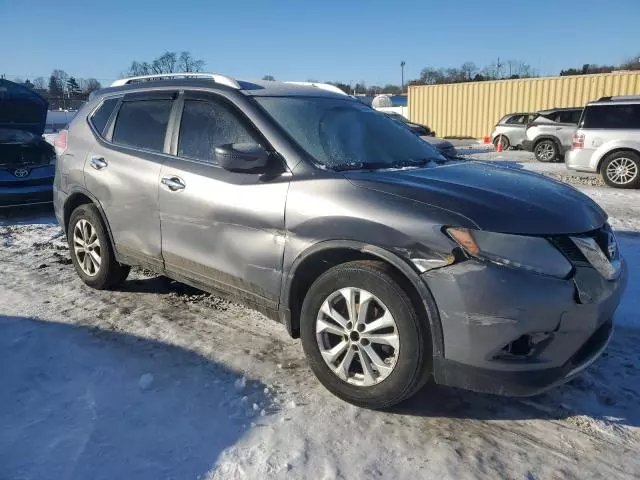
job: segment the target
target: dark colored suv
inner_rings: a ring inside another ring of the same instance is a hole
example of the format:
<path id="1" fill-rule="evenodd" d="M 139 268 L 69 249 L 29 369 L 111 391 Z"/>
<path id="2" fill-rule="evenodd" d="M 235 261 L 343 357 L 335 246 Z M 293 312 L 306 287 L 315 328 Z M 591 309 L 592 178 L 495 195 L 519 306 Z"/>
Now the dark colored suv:
<path id="1" fill-rule="evenodd" d="M 431 377 L 441 384 L 500 394 L 529 396 L 570 378 L 598 358 L 611 336 L 613 315 L 624 289 L 627 272 L 605 214 L 592 200 L 570 187 L 534 174 L 472 161 L 448 160 L 394 120 L 348 97 L 314 87 L 267 81 L 246 82 L 215 74 L 173 75 L 161 79 L 127 78 L 95 94 L 70 124 L 66 149 L 59 157 L 55 183 L 55 208 L 58 221 L 66 231 L 76 272 L 86 284 L 98 289 L 110 288 L 125 280 L 131 265 L 140 265 L 207 291 L 231 296 L 283 323 L 293 337 L 300 337 L 312 370 L 327 388 L 350 403 L 373 408 L 388 407 L 414 394 Z"/>

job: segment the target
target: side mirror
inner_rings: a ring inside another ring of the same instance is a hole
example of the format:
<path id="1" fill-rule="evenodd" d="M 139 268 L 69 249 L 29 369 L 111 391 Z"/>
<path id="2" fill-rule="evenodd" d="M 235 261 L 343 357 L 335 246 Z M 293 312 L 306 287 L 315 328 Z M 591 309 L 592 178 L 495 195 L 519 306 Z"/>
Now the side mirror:
<path id="1" fill-rule="evenodd" d="M 224 144 L 215 148 L 215 160 L 226 170 L 239 173 L 262 173 L 266 171 L 269 163 L 269 154 L 261 145 L 248 143 Z"/>

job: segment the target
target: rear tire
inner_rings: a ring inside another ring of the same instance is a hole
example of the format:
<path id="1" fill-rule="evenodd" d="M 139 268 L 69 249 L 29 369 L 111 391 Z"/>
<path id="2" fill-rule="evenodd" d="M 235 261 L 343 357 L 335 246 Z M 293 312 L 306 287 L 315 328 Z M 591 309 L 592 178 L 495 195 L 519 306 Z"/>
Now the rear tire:
<path id="1" fill-rule="evenodd" d="M 361 407 L 375 409 L 387 408 L 404 400 L 418 391 L 428 380 L 432 367 L 432 354 L 431 341 L 426 319 L 419 316 L 408 292 L 407 281 L 384 262 L 373 261 L 355 261 L 336 266 L 322 274 L 311 286 L 304 300 L 301 316 L 301 335 L 302 345 L 312 370 L 320 382 L 335 395 L 348 402 Z"/>
<path id="2" fill-rule="evenodd" d="M 605 184 L 611 187 L 628 189 L 635 188 L 640 188 L 640 156 L 634 152 L 628 151 L 621 151 L 608 155 L 602 163 L 600 171 Z"/>
<path id="3" fill-rule="evenodd" d="M 123 282 L 130 272 L 130 266 L 122 265 L 116 261 L 112 246 L 101 218 L 100 214 L 95 206 L 91 204 L 85 204 L 76 208 L 71 214 L 67 230 L 67 238 L 70 250 L 70 254 L 75 270 L 84 283 L 93 288 L 99 290 L 112 288 Z"/>
<path id="4" fill-rule="evenodd" d="M 499 135 L 494 138 L 493 143 L 494 146 L 497 151 L 498 147 L 499 142 L 500 144 L 500 139 L 502 139 L 502 147 L 505 152 L 507 150 L 511 147 L 510 142 L 508 138 L 504 135 L 501 136 Z"/>
<path id="5" fill-rule="evenodd" d="M 541 140 L 535 144 L 534 149 L 534 155 L 537 160 L 544 163 L 556 161 L 559 157 L 559 150 L 556 144 L 553 140 Z"/>

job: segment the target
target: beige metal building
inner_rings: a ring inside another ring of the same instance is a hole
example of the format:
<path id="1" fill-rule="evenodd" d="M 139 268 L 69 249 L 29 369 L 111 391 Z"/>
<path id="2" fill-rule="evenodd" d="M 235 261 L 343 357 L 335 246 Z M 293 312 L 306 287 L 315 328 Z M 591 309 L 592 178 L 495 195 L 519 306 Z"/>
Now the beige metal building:
<path id="1" fill-rule="evenodd" d="M 640 72 L 616 72 L 617 73 L 558 77 L 491 81 L 438 85 L 410 86 L 408 94 L 409 116 L 412 121 L 430 126 L 441 137 L 466 137 L 481 138 L 490 134 L 494 126 L 503 115 L 513 112 L 532 112 L 546 108 L 583 106 L 587 102 L 604 96 L 640 94 Z"/>

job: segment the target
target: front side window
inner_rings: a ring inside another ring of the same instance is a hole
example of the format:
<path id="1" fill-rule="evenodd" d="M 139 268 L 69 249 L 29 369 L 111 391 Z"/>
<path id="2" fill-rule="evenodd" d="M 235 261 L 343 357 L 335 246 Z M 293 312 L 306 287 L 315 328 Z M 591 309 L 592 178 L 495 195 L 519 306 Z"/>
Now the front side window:
<path id="1" fill-rule="evenodd" d="M 186 99 L 184 105 L 180 127 L 178 143 L 178 156 L 195 159 L 216 164 L 214 151 L 217 146 L 235 143 L 257 143 L 240 118 L 232 108 L 224 103 L 220 102 Z"/>
<path id="2" fill-rule="evenodd" d="M 118 98 L 112 98 L 104 101 L 100 106 L 93 114 L 90 118 L 90 121 L 96 130 L 100 135 L 104 135 L 104 130 L 109 119 L 111 115 L 119 100 Z"/>
<path id="3" fill-rule="evenodd" d="M 620 105 L 592 105 L 586 108 L 582 122 L 582 127 L 587 128 L 620 129 L 640 129 L 640 105 L 636 104 L 624 104 Z"/>
<path id="4" fill-rule="evenodd" d="M 115 143 L 159 152 L 163 152 L 165 136 L 173 101 L 168 99 L 156 99 L 152 100 L 136 100 L 123 102 L 118 112 L 114 128 L 112 141 Z"/>
<path id="5" fill-rule="evenodd" d="M 354 168 L 389 168 L 416 165 L 434 160 L 439 162 L 444 160 L 437 150 L 405 127 L 386 115 L 351 99 L 345 99 L 314 97 L 256 97 L 256 100 L 299 146 L 309 154 L 316 162 L 329 168 L 341 169 Z"/>

